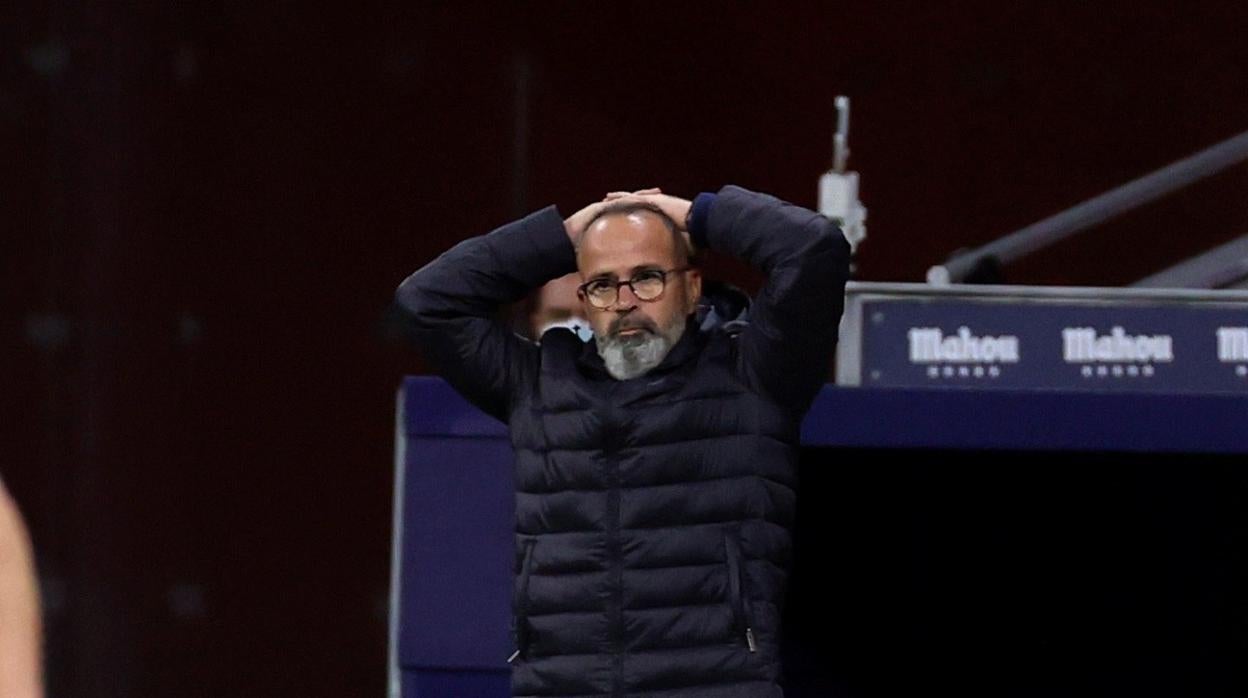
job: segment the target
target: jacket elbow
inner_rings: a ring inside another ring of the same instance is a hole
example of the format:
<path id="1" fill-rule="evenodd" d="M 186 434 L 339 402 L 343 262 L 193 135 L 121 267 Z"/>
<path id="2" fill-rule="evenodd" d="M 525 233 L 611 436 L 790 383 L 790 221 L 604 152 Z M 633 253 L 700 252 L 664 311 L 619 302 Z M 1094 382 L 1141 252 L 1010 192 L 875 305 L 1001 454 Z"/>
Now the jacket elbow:
<path id="1" fill-rule="evenodd" d="M 423 270 L 410 274 L 396 289 L 394 300 L 398 307 L 414 317 L 420 319 L 426 319 L 437 314 L 436 307 L 432 294 L 420 278 Z"/>
<path id="2" fill-rule="evenodd" d="M 833 222 L 821 216 L 817 220 L 817 224 L 811 226 L 809 243 L 799 256 L 804 266 L 817 266 L 816 272 L 835 276 L 848 275 L 851 252 L 850 246 L 840 227 Z"/>

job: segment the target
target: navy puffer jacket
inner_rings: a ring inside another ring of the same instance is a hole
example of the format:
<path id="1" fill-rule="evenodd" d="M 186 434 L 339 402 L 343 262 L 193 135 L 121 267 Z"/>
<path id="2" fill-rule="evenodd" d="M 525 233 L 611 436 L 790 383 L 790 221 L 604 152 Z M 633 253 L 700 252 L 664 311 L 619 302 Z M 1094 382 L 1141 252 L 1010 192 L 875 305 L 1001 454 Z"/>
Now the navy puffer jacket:
<path id="1" fill-rule="evenodd" d="M 560 215 L 551 207 L 479 238 L 463 242 L 403 282 L 397 294 L 429 359 L 473 403 L 508 423 L 516 457 L 517 568 L 515 598 L 517 654 L 513 659 L 513 693 L 517 696 L 676 696 L 700 698 L 780 696 L 779 621 L 791 545 L 799 423 L 822 382 L 835 343 L 850 249 L 837 227 L 814 212 L 735 187 L 699 196 L 690 230 L 697 243 L 753 263 L 768 277 L 746 320 L 721 300 L 699 315 L 661 364 L 642 377 L 619 382 L 607 374 L 592 342 L 583 344 L 569 330 L 548 331 L 540 345 L 524 341 L 493 320 L 499 306 L 576 267 Z"/>

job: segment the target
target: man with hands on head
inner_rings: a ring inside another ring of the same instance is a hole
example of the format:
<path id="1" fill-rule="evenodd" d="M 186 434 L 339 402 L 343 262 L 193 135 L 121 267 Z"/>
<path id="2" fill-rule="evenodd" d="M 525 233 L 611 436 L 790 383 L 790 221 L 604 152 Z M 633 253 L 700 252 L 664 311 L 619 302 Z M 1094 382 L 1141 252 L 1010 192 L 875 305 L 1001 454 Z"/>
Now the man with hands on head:
<path id="1" fill-rule="evenodd" d="M 837 226 L 815 212 L 731 185 L 688 201 L 654 189 L 611 193 L 564 220 L 553 206 L 458 245 L 403 281 L 395 297 L 406 313 L 412 337 L 438 371 L 472 403 L 508 424 L 516 458 L 516 578 L 512 688 L 514 696 L 674 696 L 704 698 L 781 696 L 780 615 L 791 548 L 800 421 L 821 385 L 835 344 L 849 262 L 849 246 Z M 497 310 L 553 278 L 575 271 L 581 276 L 578 295 L 594 336 L 586 343 L 564 328 L 548 331 L 539 344 L 519 338 L 495 319 Z M 768 277 L 756 300 L 711 290 L 689 258 L 695 248 L 725 252 L 758 268 Z"/>

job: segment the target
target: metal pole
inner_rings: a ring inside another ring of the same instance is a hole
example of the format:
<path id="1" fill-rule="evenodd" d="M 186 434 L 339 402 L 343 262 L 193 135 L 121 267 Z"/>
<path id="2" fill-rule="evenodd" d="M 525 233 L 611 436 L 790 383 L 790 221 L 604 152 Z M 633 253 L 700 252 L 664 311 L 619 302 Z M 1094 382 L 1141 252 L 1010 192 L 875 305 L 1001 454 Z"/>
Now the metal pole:
<path id="1" fill-rule="evenodd" d="M 999 263 L 1007 263 L 1066 238 L 1099 223 L 1147 203 L 1248 159 L 1248 131 L 1236 136 L 1054 215 L 952 259 L 944 264 L 929 269 L 927 279 L 930 284 L 944 284 L 960 281 L 984 258 L 995 257 Z"/>

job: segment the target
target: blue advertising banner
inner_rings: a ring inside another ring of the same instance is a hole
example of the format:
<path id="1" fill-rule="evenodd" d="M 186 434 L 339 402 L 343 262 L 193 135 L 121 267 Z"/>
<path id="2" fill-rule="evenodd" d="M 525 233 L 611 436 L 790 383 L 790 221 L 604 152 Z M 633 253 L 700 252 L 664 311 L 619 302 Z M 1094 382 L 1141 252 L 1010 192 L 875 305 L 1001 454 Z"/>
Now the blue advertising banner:
<path id="1" fill-rule="evenodd" d="M 861 386 L 1088 389 L 1101 391 L 1248 392 L 1248 308 L 1170 303 L 1106 303 L 935 298 L 863 299 L 861 318 Z"/>

